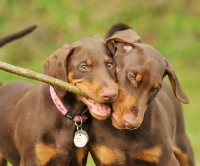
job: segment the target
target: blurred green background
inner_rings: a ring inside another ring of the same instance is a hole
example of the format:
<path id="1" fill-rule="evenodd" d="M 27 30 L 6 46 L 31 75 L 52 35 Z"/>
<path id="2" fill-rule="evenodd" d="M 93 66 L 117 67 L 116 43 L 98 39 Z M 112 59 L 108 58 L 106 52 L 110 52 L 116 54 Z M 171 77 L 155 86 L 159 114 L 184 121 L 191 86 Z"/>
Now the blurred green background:
<path id="1" fill-rule="evenodd" d="M 137 0 L 128 0 L 124 1 L 120 0 L 99 1 L 89 0 L 85 1 L 81 0 L 61 0 L 57 1 L 41 0 L 1 0 L 0 5 L 0 37 L 2 37 L 22 29 L 30 25 L 36 24 L 39 27 L 33 32 L 27 36 L 6 45 L 0 49 L 0 60 L 15 65 L 42 73 L 42 65 L 45 59 L 53 52 L 65 43 L 72 43 L 84 37 L 103 38 L 108 28 L 113 24 L 119 22 L 123 22 L 128 24 L 141 36 L 142 41 L 153 46 L 165 57 L 171 62 L 176 73 L 183 88 L 190 100 L 190 105 L 184 105 L 184 111 L 186 127 L 187 132 L 194 150 L 196 165 L 200 166 L 200 124 L 199 120 L 200 116 L 200 99 L 199 95 L 200 89 L 200 78 L 199 74 L 200 68 L 200 0 L 151 0 L 147 1 Z M 15 80 L 24 80 L 35 83 L 39 82 L 26 79 L 0 70 L 0 79 L 4 84 Z M 90 160 L 88 166 L 94 165 Z"/>

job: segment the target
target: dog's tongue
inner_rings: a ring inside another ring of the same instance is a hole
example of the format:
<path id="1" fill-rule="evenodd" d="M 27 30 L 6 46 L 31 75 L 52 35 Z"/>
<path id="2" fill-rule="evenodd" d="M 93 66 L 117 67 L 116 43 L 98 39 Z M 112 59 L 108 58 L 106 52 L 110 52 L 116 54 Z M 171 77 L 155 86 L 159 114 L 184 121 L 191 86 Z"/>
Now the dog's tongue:
<path id="1" fill-rule="evenodd" d="M 91 115 L 100 120 L 102 120 L 108 118 L 111 114 L 111 110 L 110 106 L 109 106 L 105 104 L 99 103 L 91 99 L 87 99 L 83 97 L 81 97 L 81 99 L 88 107 L 91 114 Z"/>

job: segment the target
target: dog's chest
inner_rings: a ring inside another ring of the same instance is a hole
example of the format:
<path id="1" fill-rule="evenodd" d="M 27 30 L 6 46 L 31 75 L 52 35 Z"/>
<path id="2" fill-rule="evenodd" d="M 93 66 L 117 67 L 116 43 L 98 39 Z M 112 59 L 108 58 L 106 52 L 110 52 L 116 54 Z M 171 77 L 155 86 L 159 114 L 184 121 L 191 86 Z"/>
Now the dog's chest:
<path id="1" fill-rule="evenodd" d="M 133 166 L 143 165 L 141 164 L 148 165 L 146 164 L 156 165 L 160 160 L 162 156 L 163 149 L 162 148 L 159 144 L 155 144 L 153 140 L 149 139 L 147 139 L 148 135 L 146 132 L 144 136 L 140 131 L 126 131 L 114 130 L 114 129 L 111 131 L 107 130 L 106 135 L 106 140 L 105 137 L 105 132 L 99 132 L 95 132 L 96 134 L 94 138 L 91 135 L 91 144 L 90 148 L 93 155 L 97 158 L 99 163 L 106 166 L 111 165 L 123 166 L 125 165 L 130 166 L 135 165 Z M 95 137 L 98 137 L 98 142 L 95 142 Z"/>
<path id="2" fill-rule="evenodd" d="M 125 162 L 127 166 L 132 166 L 133 164 L 137 166 L 139 164 L 143 163 L 157 164 L 159 161 L 162 154 L 162 148 L 159 146 L 155 146 L 145 149 L 143 149 L 135 151 L 124 151 L 116 148 L 111 148 L 104 145 L 100 145 L 102 146 L 93 146 L 92 149 L 93 152 L 98 159 L 100 163 L 107 166 L 108 165 L 116 165 L 120 166 L 125 164 Z"/>
<path id="3" fill-rule="evenodd" d="M 36 143 L 35 148 L 35 153 L 38 163 L 42 164 L 40 165 L 45 165 L 52 162 L 56 162 L 58 159 L 61 160 L 63 159 L 61 158 L 68 158 L 68 160 L 74 156 L 75 156 L 75 148 L 73 140 L 74 134 L 74 127 L 72 127 L 71 130 L 64 130 L 62 129 L 44 133 L 40 140 Z M 65 163 L 69 161 L 67 161 L 63 162 Z"/>

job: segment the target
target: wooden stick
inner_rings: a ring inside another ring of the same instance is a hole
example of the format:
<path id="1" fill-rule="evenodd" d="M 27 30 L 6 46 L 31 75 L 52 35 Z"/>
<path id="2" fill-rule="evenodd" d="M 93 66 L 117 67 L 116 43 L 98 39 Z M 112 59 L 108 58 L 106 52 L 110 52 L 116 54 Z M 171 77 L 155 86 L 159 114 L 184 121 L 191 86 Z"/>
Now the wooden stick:
<path id="1" fill-rule="evenodd" d="M 39 81 L 44 82 L 53 86 L 56 86 L 61 88 L 65 90 L 79 95 L 86 96 L 80 89 L 73 85 L 69 83 L 67 83 L 63 81 L 46 75 L 35 72 L 30 70 L 15 66 L 8 64 L 4 62 L 0 61 L 0 69 L 1 69 L 8 72 L 15 74 L 32 79 Z"/>

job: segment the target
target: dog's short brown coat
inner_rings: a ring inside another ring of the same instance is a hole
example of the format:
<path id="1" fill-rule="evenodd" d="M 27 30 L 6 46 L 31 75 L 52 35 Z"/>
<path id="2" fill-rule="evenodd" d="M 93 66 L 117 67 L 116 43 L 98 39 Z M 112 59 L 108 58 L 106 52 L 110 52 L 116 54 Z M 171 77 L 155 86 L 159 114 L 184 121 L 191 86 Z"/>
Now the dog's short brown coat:
<path id="1" fill-rule="evenodd" d="M 43 83 L 34 85 L 24 82 L 15 82 L 5 85 L 0 85 L 0 153 L 14 166 L 68 166 L 66 165 L 72 166 L 85 165 L 88 151 L 87 146 L 80 148 L 76 148 L 73 142 L 73 139 L 76 127 L 73 121 L 68 119 L 59 112 L 51 99 L 49 89 L 49 85 Z M 85 38 L 72 44 L 66 44 L 61 48 L 54 52 L 44 63 L 44 73 L 67 82 L 70 82 L 80 88 L 88 96 L 99 102 L 111 102 L 116 98 L 118 89 L 116 84 L 114 75 L 115 71 L 112 61 L 112 58 L 107 51 L 105 46 L 105 42 L 89 38 Z M 66 108 L 76 115 L 84 115 L 88 110 L 87 106 L 77 98 L 75 94 L 68 92 L 54 86 L 55 91 L 62 101 Z M 87 120 L 82 126 L 84 130 L 87 130 L 88 124 Z M 1 166 L 5 165 L 5 160 L 1 158 Z"/>
<path id="2" fill-rule="evenodd" d="M 115 34 L 111 38 L 107 39 L 107 44 L 109 49 L 114 56 L 114 62 L 116 63 L 117 81 L 119 85 L 119 94 L 117 98 L 113 103 L 113 111 L 111 119 L 108 119 L 104 121 L 99 121 L 92 119 L 89 130 L 90 137 L 89 148 L 90 150 L 96 165 L 113 166 L 180 166 L 194 166 L 194 162 L 193 153 L 187 136 L 185 132 L 181 102 L 188 103 L 189 101 L 182 89 L 170 63 L 164 58 L 152 47 L 141 42 L 140 37 L 133 31 L 129 29 Z M 168 75 L 172 88 L 163 79 L 164 75 Z"/>

